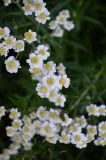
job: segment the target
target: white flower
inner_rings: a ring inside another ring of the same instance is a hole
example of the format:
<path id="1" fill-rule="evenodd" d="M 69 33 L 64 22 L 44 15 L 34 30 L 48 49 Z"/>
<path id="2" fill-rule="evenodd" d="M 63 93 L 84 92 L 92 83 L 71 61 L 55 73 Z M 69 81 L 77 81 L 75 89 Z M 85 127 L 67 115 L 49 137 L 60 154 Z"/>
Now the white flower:
<path id="1" fill-rule="evenodd" d="M 71 79 L 67 78 L 67 75 L 62 75 L 64 76 L 61 76 L 59 81 L 60 89 L 63 87 L 68 88 L 70 84 L 70 80 Z"/>
<path id="2" fill-rule="evenodd" d="M 36 112 L 36 117 L 37 117 L 42 121 L 44 121 L 48 119 L 49 113 L 50 112 L 46 111 L 46 110 L 42 105 L 41 108 L 40 106 Z"/>
<path id="3" fill-rule="evenodd" d="M 0 43 L 0 56 L 5 56 L 6 57 L 8 53 L 8 48 L 6 46 L 5 47 L 3 43 Z"/>
<path id="4" fill-rule="evenodd" d="M 104 133 L 106 133 L 106 121 L 104 121 L 100 123 L 99 124 L 98 126 L 99 134 Z"/>
<path id="5" fill-rule="evenodd" d="M 43 83 L 38 83 L 36 89 L 37 93 L 41 98 L 48 97 L 49 96 L 49 92 L 50 92 L 48 87 L 42 84 Z"/>
<path id="6" fill-rule="evenodd" d="M 5 37 L 5 41 L 2 43 L 9 49 L 11 49 L 15 46 L 16 38 L 12 37 L 14 36 L 8 36 L 10 37 Z"/>
<path id="7" fill-rule="evenodd" d="M 49 121 L 53 123 L 56 123 L 57 124 L 61 122 L 60 115 L 60 111 L 58 110 L 50 109 L 49 117 Z"/>
<path id="8" fill-rule="evenodd" d="M 57 20 L 54 20 L 50 21 L 49 25 L 49 29 L 54 30 L 58 27 L 58 23 Z"/>
<path id="9" fill-rule="evenodd" d="M 36 76 L 40 76 L 42 73 L 41 67 L 39 68 L 30 68 L 29 70 L 32 74 Z"/>
<path id="10" fill-rule="evenodd" d="M 50 90 L 49 94 L 47 98 L 48 98 L 50 102 L 55 102 L 56 100 L 56 98 L 58 94 L 58 87 L 57 89 L 51 90 Z"/>
<path id="11" fill-rule="evenodd" d="M 70 134 L 67 134 L 64 130 L 63 132 L 62 130 L 61 135 L 59 138 L 59 142 L 62 143 L 66 144 L 70 143 Z"/>
<path id="12" fill-rule="evenodd" d="M 29 43 L 33 43 L 31 42 L 37 41 L 37 36 L 36 32 L 32 32 L 30 29 L 29 31 L 24 33 L 24 40 L 28 42 Z"/>
<path id="13" fill-rule="evenodd" d="M 97 133 L 97 126 L 93 125 L 87 125 L 87 134 L 96 135 Z"/>
<path id="14" fill-rule="evenodd" d="M 42 83 L 46 86 L 52 90 L 53 89 L 57 87 L 58 87 L 59 83 L 59 77 L 53 74 L 50 74 L 46 76 L 42 79 Z"/>
<path id="15" fill-rule="evenodd" d="M 29 59 L 26 60 L 26 61 L 30 66 L 32 68 L 37 68 L 42 67 L 43 62 L 42 58 L 38 55 L 37 55 L 34 53 L 30 53 L 29 55 Z"/>
<path id="16" fill-rule="evenodd" d="M 20 130 L 22 125 L 22 121 L 19 119 L 14 119 L 13 123 L 12 121 L 12 126 L 14 130 Z"/>
<path id="17" fill-rule="evenodd" d="M 13 73 L 17 73 L 19 68 L 21 68 L 20 63 L 18 60 L 16 60 L 14 56 L 9 56 L 11 57 L 7 57 L 9 58 L 5 60 L 6 68 L 8 72 Z"/>
<path id="18" fill-rule="evenodd" d="M 6 128 L 7 136 L 9 137 L 13 137 L 15 133 L 14 129 L 12 129 L 14 128 L 9 126 L 7 127 Z"/>
<path id="19" fill-rule="evenodd" d="M 10 4 L 11 4 L 11 0 L 2 0 L 4 1 L 4 5 L 7 6 Z"/>
<path id="20" fill-rule="evenodd" d="M 81 125 L 80 127 L 78 123 L 73 123 L 75 124 L 70 125 L 69 132 L 70 130 L 70 133 L 74 134 L 72 135 L 80 134 L 82 130 Z"/>
<path id="21" fill-rule="evenodd" d="M 73 21 L 66 21 L 64 24 L 64 30 L 65 28 L 68 32 L 69 31 L 75 28 L 75 23 L 74 25 Z"/>
<path id="22" fill-rule="evenodd" d="M 2 28 L 0 26 L 0 40 L 1 38 L 5 38 L 5 37 L 9 36 L 10 32 L 9 28 L 8 27 Z"/>
<path id="23" fill-rule="evenodd" d="M 65 16 L 66 18 L 70 18 L 70 15 L 69 10 L 65 9 L 67 10 L 63 10 L 58 14 Z"/>
<path id="24" fill-rule="evenodd" d="M 6 110 L 4 106 L 0 106 L 0 120 L 5 114 Z"/>
<path id="25" fill-rule="evenodd" d="M 51 20 L 50 19 L 49 15 L 50 17 L 50 12 L 45 8 L 43 9 L 39 12 L 35 12 L 36 18 L 35 18 L 37 22 L 44 24 L 45 24 L 47 20 Z"/>
<path id="26" fill-rule="evenodd" d="M 56 144 L 59 138 L 59 137 L 56 133 L 54 136 L 50 137 L 46 137 L 46 141 L 50 142 L 48 143 Z"/>
<path id="27" fill-rule="evenodd" d="M 64 25 L 66 21 L 66 17 L 64 15 L 60 14 L 60 15 L 56 17 L 56 20 L 58 24 L 63 25 Z"/>
<path id="28" fill-rule="evenodd" d="M 15 52 L 20 52 L 24 51 L 24 41 L 22 40 L 17 40 L 15 43 L 14 50 L 15 48 Z"/>
<path id="29" fill-rule="evenodd" d="M 75 122 L 78 123 L 81 128 L 85 128 L 87 124 L 87 122 L 84 116 L 82 115 L 81 117 L 77 117 L 75 118 Z"/>
<path id="30" fill-rule="evenodd" d="M 70 117 L 66 114 L 64 114 L 64 120 L 61 119 L 61 125 L 64 126 L 69 126 L 71 124 L 72 120 L 73 119 L 69 118 Z"/>
<path id="31" fill-rule="evenodd" d="M 104 105 L 102 105 L 98 107 L 98 114 L 102 116 L 105 116 L 106 114 L 106 106 Z"/>
<path id="32" fill-rule="evenodd" d="M 33 126 L 34 126 L 35 132 L 36 134 L 40 134 L 40 131 L 42 123 L 40 120 L 35 120 Z"/>
<path id="33" fill-rule="evenodd" d="M 43 2 L 43 0 L 32 0 L 34 1 L 33 4 L 34 11 L 35 13 L 41 11 L 43 10 L 41 9 L 45 9 L 44 8 L 46 4 L 46 3 Z"/>
<path id="34" fill-rule="evenodd" d="M 48 46 L 44 45 L 39 45 L 37 48 L 36 53 L 40 55 L 43 60 L 46 60 L 50 55 L 50 53 L 48 51 Z"/>
<path id="35" fill-rule="evenodd" d="M 19 113 L 17 108 L 14 108 L 10 109 L 10 111 L 9 118 L 12 119 L 16 119 L 20 117 L 21 116 L 20 111 Z"/>
<path id="36" fill-rule="evenodd" d="M 86 109 L 88 113 L 89 116 L 94 115 L 95 116 L 99 116 L 97 106 L 93 104 L 91 104 L 91 105 L 86 107 Z"/>
<path id="37" fill-rule="evenodd" d="M 74 144 L 81 145 L 84 141 L 88 141 L 87 140 L 86 136 L 82 133 L 78 134 L 75 134 L 71 135 L 71 143 Z"/>
<path id="38" fill-rule="evenodd" d="M 61 63 L 60 63 L 57 68 L 58 74 L 61 75 L 65 75 L 66 74 L 65 69 L 66 71 L 66 67 Z"/>
<path id="39" fill-rule="evenodd" d="M 55 105 L 58 106 L 64 107 L 64 104 L 66 100 L 65 96 L 61 94 L 58 94 L 55 101 Z"/>
<path id="40" fill-rule="evenodd" d="M 52 74 L 56 72 L 56 64 L 52 61 L 51 61 L 47 62 L 47 63 L 43 65 L 43 72 L 45 75 L 50 74 Z"/>
<path id="41" fill-rule="evenodd" d="M 59 37 L 59 38 L 63 36 L 64 32 L 64 31 L 59 25 L 56 29 L 56 30 L 53 31 L 52 36 L 55 37 Z"/>
<path id="42" fill-rule="evenodd" d="M 33 9 L 32 4 L 27 3 L 23 6 L 25 7 L 22 7 L 24 11 L 24 14 L 27 15 L 32 15 Z"/>
<path id="43" fill-rule="evenodd" d="M 40 133 L 42 136 L 51 137 L 55 135 L 57 130 L 56 128 L 56 124 L 55 126 L 54 124 L 47 121 L 46 121 L 42 124 L 41 128 Z"/>

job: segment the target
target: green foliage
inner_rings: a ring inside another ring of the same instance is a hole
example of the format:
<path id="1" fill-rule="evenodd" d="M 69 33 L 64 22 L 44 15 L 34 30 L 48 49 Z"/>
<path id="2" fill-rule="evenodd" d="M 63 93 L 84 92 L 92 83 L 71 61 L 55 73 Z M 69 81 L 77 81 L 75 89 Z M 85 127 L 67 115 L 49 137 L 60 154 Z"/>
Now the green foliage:
<path id="1" fill-rule="evenodd" d="M 51 16 L 55 18 L 59 11 L 63 9 L 69 9 L 72 15 L 72 18 L 75 22 L 76 26 L 74 30 L 69 33 L 65 33 L 64 37 L 60 39 L 50 37 L 50 32 L 47 25 L 43 26 L 37 24 L 37 22 L 33 21 L 33 18 L 24 16 L 21 10 L 14 4 L 8 7 L 4 7 L 0 1 L 0 26 L 7 26 L 11 29 L 12 33 L 16 36 L 22 36 L 29 28 L 36 31 L 40 35 L 39 40 L 40 42 L 49 44 L 51 49 L 51 55 L 50 59 L 56 62 L 57 64 L 61 62 L 67 67 L 67 73 L 69 78 L 71 78 L 71 85 L 69 89 L 63 91 L 67 97 L 67 102 L 63 111 L 66 112 L 73 117 L 77 115 L 84 114 L 86 105 L 93 103 L 100 104 L 106 104 L 106 62 L 105 43 L 106 39 L 104 35 L 106 34 L 105 25 L 105 7 L 103 1 L 96 0 L 96 1 L 91 0 L 87 1 L 81 0 L 64 0 L 66 1 L 58 0 L 50 0 L 46 0 L 48 8 L 51 12 Z M 1 57 L 0 66 L 0 104 L 4 105 L 8 108 L 14 107 L 18 107 L 21 112 L 27 114 L 31 111 L 34 111 L 37 107 L 41 105 L 45 105 L 48 107 L 54 107 L 54 105 L 44 99 L 39 98 L 35 91 L 36 82 L 33 82 L 29 73 L 28 72 L 28 67 L 25 61 L 31 49 L 29 46 L 26 46 L 26 50 L 22 54 L 21 58 L 22 70 L 16 75 L 11 75 L 6 72 L 3 61 L 5 60 Z M 57 144 L 55 145 L 44 142 L 42 143 L 41 137 L 37 137 L 33 140 L 35 141 L 35 145 L 32 150 L 27 152 L 23 152 L 16 156 L 11 159 L 14 160 L 55 160 L 61 160 L 65 159 L 70 160 L 88 160 L 92 157 L 93 160 L 106 160 L 106 148 L 98 147 L 94 147 L 92 143 L 85 149 L 80 150 L 75 148 L 73 145 L 69 145 Z"/>

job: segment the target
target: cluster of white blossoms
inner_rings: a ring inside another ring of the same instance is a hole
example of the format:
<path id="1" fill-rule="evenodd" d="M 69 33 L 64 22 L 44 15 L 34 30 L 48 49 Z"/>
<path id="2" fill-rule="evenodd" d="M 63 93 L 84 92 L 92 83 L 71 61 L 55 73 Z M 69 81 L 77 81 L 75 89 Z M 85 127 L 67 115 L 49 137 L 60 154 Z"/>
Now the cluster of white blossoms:
<path id="1" fill-rule="evenodd" d="M 2 154 L 0 154 L 0 158 L 4 160 L 6 160 L 10 159 L 10 156 L 18 153 L 19 149 L 30 150 L 33 144 L 32 142 L 35 135 L 39 135 L 45 138 L 46 141 L 50 143 L 55 144 L 58 142 L 66 144 L 73 143 L 77 148 L 81 149 L 86 147 L 88 143 L 92 142 L 93 140 L 95 145 L 100 145 L 105 146 L 106 144 L 106 121 L 104 121 L 100 122 L 97 126 L 95 125 L 91 125 L 87 123 L 87 120 L 84 115 L 80 116 L 81 117 L 76 117 L 73 119 L 68 116 L 68 114 L 64 113 L 59 109 L 53 109 L 47 110 L 47 108 L 42 106 L 39 107 L 36 112 L 33 112 L 28 115 L 23 115 L 19 112 L 17 108 L 13 108 L 9 110 L 6 110 L 4 106 L 0 106 L 0 120 L 2 120 L 2 117 L 7 116 L 6 112 L 7 114 L 8 112 L 8 117 L 10 118 L 11 122 L 10 126 L 6 126 L 6 133 L 9 138 L 10 138 L 11 142 L 11 143 L 8 148 L 3 150 Z"/>
<path id="2" fill-rule="evenodd" d="M 32 75 L 33 80 L 37 80 L 38 81 L 37 85 L 36 90 L 38 94 L 41 98 L 48 98 L 50 102 L 56 103 L 54 104 L 57 106 L 65 107 L 64 106 L 66 99 L 66 98 L 61 92 L 60 94 L 60 89 L 61 91 L 63 87 L 66 88 L 68 88 L 70 84 L 70 80 L 67 76 L 65 72 L 65 67 L 61 63 L 56 69 L 56 65 L 53 61 L 49 61 L 45 63 L 44 64 L 44 60 L 48 60 L 46 59 L 50 56 L 50 52 L 47 50 L 49 49 L 47 45 L 41 45 L 41 44 L 37 46 L 36 50 L 32 53 L 29 54 L 29 59 L 26 60 L 30 67 L 29 71 L 33 74 Z"/>
<path id="3" fill-rule="evenodd" d="M 26 16 L 30 15 L 34 15 L 35 19 L 38 23 L 44 24 L 48 21 L 46 20 L 50 20 L 50 13 L 46 7 L 46 3 L 44 2 L 42 1 L 44 0 L 23 0 L 24 7 L 23 5 L 22 10 L 23 8 L 24 13 Z M 4 1 L 4 5 L 7 6 L 13 2 L 10 0 L 2 0 Z M 17 0 L 16 2 L 18 3 Z"/>
<path id="4" fill-rule="evenodd" d="M 25 31 L 24 38 L 23 40 L 17 39 L 13 36 L 10 35 L 10 29 L 8 27 L 2 28 L 0 26 L 0 41 L 1 39 L 0 48 L 0 56 L 3 56 L 7 58 L 4 63 L 5 63 L 6 67 L 6 70 L 11 73 L 17 73 L 19 68 L 21 68 L 19 60 L 17 60 L 17 54 L 20 54 L 20 52 L 24 51 L 25 46 L 25 42 L 30 43 L 35 42 L 33 41 L 37 41 L 37 36 L 36 32 L 33 32 L 30 30 L 26 32 Z M 14 55 L 10 56 L 9 55 L 10 50 L 14 50 Z"/>
<path id="5" fill-rule="evenodd" d="M 52 36 L 57 37 L 62 37 L 64 33 L 64 29 L 68 31 L 70 31 L 75 27 L 75 23 L 74 25 L 73 21 L 69 21 L 68 18 L 70 18 L 70 15 L 69 10 L 62 10 L 56 18 L 55 20 L 50 21 L 49 26 L 49 27 L 52 31 L 53 29 Z"/>
<path id="6" fill-rule="evenodd" d="M 86 109 L 88 113 L 89 116 L 98 116 L 96 117 L 102 116 L 106 116 L 106 105 L 102 105 L 98 106 L 96 104 L 92 104 L 88 106 L 87 105 Z"/>

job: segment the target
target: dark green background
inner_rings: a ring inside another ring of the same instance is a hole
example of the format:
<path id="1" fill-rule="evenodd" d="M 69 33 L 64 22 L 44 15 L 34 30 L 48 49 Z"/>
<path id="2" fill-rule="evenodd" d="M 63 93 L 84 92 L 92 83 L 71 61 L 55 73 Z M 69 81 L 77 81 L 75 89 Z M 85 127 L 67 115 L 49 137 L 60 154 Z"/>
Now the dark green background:
<path id="1" fill-rule="evenodd" d="M 49 43 L 51 50 L 51 56 L 48 60 L 52 60 L 58 64 L 61 62 L 67 67 L 67 73 L 71 80 L 71 87 L 67 90 L 63 90 L 67 97 L 67 102 L 65 106 L 64 111 L 68 113 L 72 117 L 74 117 L 82 114 L 86 114 L 85 109 L 86 105 L 93 103 L 100 104 L 106 104 L 106 58 L 105 47 L 106 37 L 105 22 L 106 8 L 103 0 L 87 0 L 89 1 L 81 0 L 47 0 L 47 7 L 51 12 L 51 17 L 55 18 L 59 12 L 63 9 L 69 9 L 76 26 L 74 30 L 70 32 L 65 32 L 64 36 L 60 39 L 51 37 L 50 35 L 50 31 L 48 28 L 48 23 L 44 26 L 34 23 L 27 18 L 23 14 L 20 10 L 16 5 L 10 5 L 9 7 L 5 8 L 0 0 L 0 26 L 3 27 L 7 26 L 11 29 L 11 33 L 17 37 L 21 37 L 29 28 L 35 31 L 37 29 L 41 43 Z M 40 105 L 45 105 L 49 108 L 55 106 L 46 100 L 39 98 L 35 92 L 36 82 L 31 81 L 30 73 L 28 73 L 28 66 L 25 62 L 31 49 L 31 47 L 27 44 L 25 51 L 19 56 L 22 68 L 17 75 L 6 73 L 4 62 L 4 58 L 0 56 L 0 105 L 4 105 L 8 108 L 14 107 L 18 107 L 22 113 L 27 114 L 31 111 L 33 111 Z M 106 147 L 96 147 L 92 144 L 89 144 L 87 148 L 81 150 L 77 149 L 72 145 L 67 145 L 59 144 L 53 145 L 46 142 L 42 143 L 42 139 L 39 137 L 37 137 L 37 143 L 35 137 L 35 145 L 32 151 L 26 152 L 22 152 L 11 159 L 16 160 L 65 160 L 90 160 L 88 159 L 97 160 L 106 160 Z M 17 55 L 12 51 L 10 51 L 9 55 Z M 36 42 L 35 46 L 38 44 Z"/>

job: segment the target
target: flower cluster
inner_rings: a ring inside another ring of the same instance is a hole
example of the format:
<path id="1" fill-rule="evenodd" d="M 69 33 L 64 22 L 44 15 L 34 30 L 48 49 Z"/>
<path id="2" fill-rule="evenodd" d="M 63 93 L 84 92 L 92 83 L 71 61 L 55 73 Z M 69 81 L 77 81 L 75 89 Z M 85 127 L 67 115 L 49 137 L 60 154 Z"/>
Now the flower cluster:
<path id="1" fill-rule="evenodd" d="M 43 2 L 43 0 L 23 0 L 24 6 L 25 7 L 22 7 L 24 11 L 25 15 L 32 15 L 34 12 L 35 18 L 35 20 L 39 23 L 45 24 L 47 20 L 50 20 L 50 13 L 46 7 L 46 4 L 47 3 Z"/>
<path id="2" fill-rule="evenodd" d="M 17 73 L 19 68 L 21 68 L 19 60 L 16 59 L 18 58 L 16 58 L 18 54 L 20 54 L 20 52 L 24 51 L 25 46 L 25 42 L 30 43 L 35 42 L 33 41 L 37 41 L 37 36 L 36 32 L 32 32 L 30 29 L 28 32 L 25 32 L 24 37 L 24 39 L 23 40 L 17 39 L 13 36 L 10 35 L 10 29 L 8 27 L 2 28 L 0 26 L 0 40 L 2 40 L 2 42 L 0 44 L 0 56 L 9 57 L 4 61 L 6 62 L 4 62 L 6 66 L 6 70 L 11 73 Z M 9 56 L 9 54 L 12 49 L 14 52 L 15 55 L 16 53 L 16 57 L 13 55 L 14 56 Z"/>
<path id="3" fill-rule="evenodd" d="M 52 31 L 53 29 L 52 36 L 57 37 L 62 37 L 64 33 L 64 29 L 68 31 L 72 30 L 75 26 L 73 22 L 74 21 L 70 21 L 67 19 L 71 17 L 70 16 L 69 10 L 62 10 L 56 18 L 55 20 L 50 21 L 49 26 L 49 27 Z"/>
<path id="4" fill-rule="evenodd" d="M 92 104 L 88 106 L 87 105 L 86 109 L 88 113 L 89 116 L 93 115 L 91 116 L 98 116 L 96 117 L 102 116 L 106 116 L 106 105 L 102 105 L 98 106 L 96 104 Z"/>
<path id="5" fill-rule="evenodd" d="M 42 1 L 44 0 L 23 0 L 23 2 L 24 6 L 22 8 L 24 12 L 24 13 L 26 16 L 31 15 L 33 14 L 35 18 L 35 19 L 38 23 L 45 24 L 47 20 L 50 20 L 50 13 L 46 7 L 46 3 L 44 2 Z M 4 1 L 4 5 L 7 6 L 13 2 L 10 0 L 2 0 Z"/>
<path id="6" fill-rule="evenodd" d="M 9 109 L 11 110 L 6 110 L 4 106 L 0 106 L 0 120 L 2 120 L 2 117 L 6 116 L 6 112 L 10 113 L 9 114 L 8 116 L 11 120 L 12 121 L 10 126 L 6 126 L 6 130 L 7 136 L 11 138 L 11 143 L 8 149 L 4 149 L 2 154 L 0 154 L 0 158 L 5 160 L 9 160 L 10 156 L 18 153 L 19 149 L 23 148 L 26 150 L 30 150 L 33 144 L 32 141 L 35 135 L 39 135 L 45 138 L 45 140 L 49 142 L 50 143 L 55 144 L 58 142 L 66 144 L 72 143 L 73 144 L 79 149 L 84 148 L 88 145 L 87 144 L 93 141 L 95 145 L 100 145 L 105 146 L 106 144 L 106 121 L 101 122 L 97 125 L 99 126 L 93 125 L 91 125 L 87 123 L 87 119 L 82 115 L 81 117 L 76 117 L 73 119 L 69 117 L 67 113 L 62 113 L 62 110 L 58 109 L 52 109 L 52 107 L 49 111 L 45 108 L 47 107 L 40 106 L 37 110 L 36 112 L 33 112 L 28 115 L 23 115 L 15 108 Z"/>
<path id="7" fill-rule="evenodd" d="M 52 61 L 48 61 L 47 63 L 44 63 L 44 59 L 45 60 L 50 56 L 50 52 L 47 50 L 49 49 L 47 45 L 38 45 L 36 50 L 32 53 L 29 54 L 29 59 L 26 60 L 30 67 L 29 71 L 32 73 L 33 80 L 37 80 L 39 81 L 37 85 L 36 90 L 38 94 L 41 98 L 48 98 L 50 102 L 56 103 L 54 104 L 57 106 L 65 107 L 64 106 L 64 102 L 65 104 L 66 99 L 64 95 L 60 93 L 60 91 L 63 87 L 68 88 L 70 84 L 70 80 L 67 76 L 65 72 L 65 68 L 62 63 L 56 68 L 56 64 Z M 57 69 L 58 72 L 56 72 L 56 70 Z"/>

